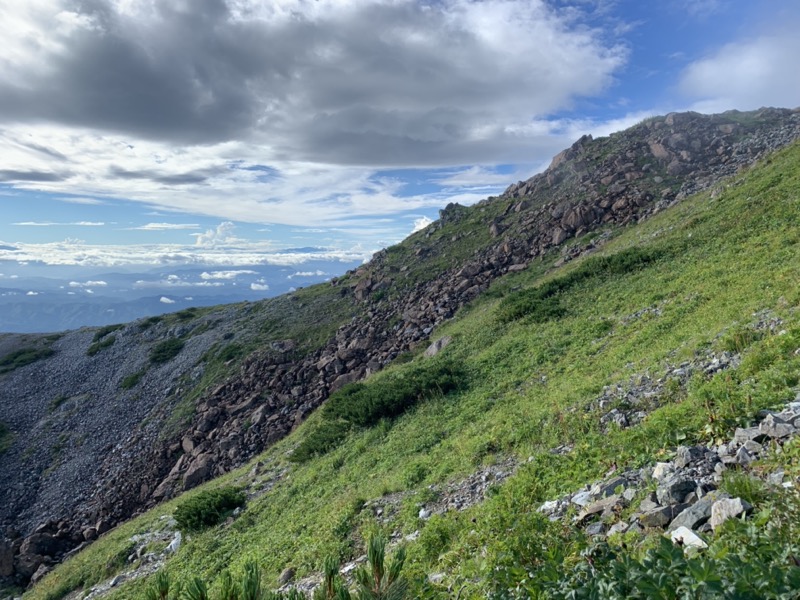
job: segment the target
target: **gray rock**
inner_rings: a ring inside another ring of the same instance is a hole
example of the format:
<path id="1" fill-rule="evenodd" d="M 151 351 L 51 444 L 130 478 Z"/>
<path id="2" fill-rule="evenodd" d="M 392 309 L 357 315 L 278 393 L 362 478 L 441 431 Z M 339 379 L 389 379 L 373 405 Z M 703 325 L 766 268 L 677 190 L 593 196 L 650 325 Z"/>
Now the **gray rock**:
<path id="1" fill-rule="evenodd" d="M 571 502 L 579 506 L 584 507 L 591 503 L 592 499 L 592 494 L 588 491 L 579 492 L 572 496 Z"/>
<path id="2" fill-rule="evenodd" d="M 743 445 L 738 450 L 735 457 L 735 463 L 743 467 L 748 467 L 755 459 L 747 450 Z"/>
<path id="3" fill-rule="evenodd" d="M 665 505 L 682 503 L 688 494 L 696 490 L 697 484 L 692 478 L 685 475 L 675 474 L 663 481 L 656 491 L 656 496 L 660 504 Z"/>
<path id="4" fill-rule="evenodd" d="M 759 431 L 771 438 L 775 439 L 784 438 L 794 434 L 797 431 L 793 424 L 788 423 L 778 416 L 770 414 L 759 424 Z"/>
<path id="5" fill-rule="evenodd" d="M 696 529 L 704 523 L 710 518 L 713 504 L 717 501 L 729 497 L 725 492 L 717 491 L 713 491 L 700 498 L 699 500 L 676 516 L 669 526 L 668 531 L 672 531 L 682 527 L 690 529 Z"/>
<path id="6" fill-rule="evenodd" d="M 588 535 L 601 535 L 605 533 L 606 527 L 602 521 L 598 521 L 590 524 L 585 528 L 585 533 Z"/>
<path id="7" fill-rule="evenodd" d="M 660 507 L 643 513 L 638 516 L 638 523 L 643 526 L 648 528 L 657 527 L 665 527 L 679 514 L 687 507 L 683 504 Z"/>
<path id="8" fill-rule="evenodd" d="M 680 469 L 684 468 L 690 464 L 701 459 L 705 453 L 705 449 L 700 447 L 695 447 L 679 446 L 674 461 L 675 466 Z"/>
<path id="9" fill-rule="evenodd" d="M 657 481 L 661 481 L 665 479 L 675 471 L 674 463 L 668 462 L 657 462 L 653 469 L 651 477 Z"/>
<path id="10" fill-rule="evenodd" d="M 278 585 L 282 586 L 287 584 L 293 580 L 295 576 L 295 569 L 291 567 L 286 567 L 281 573 L 278 579 Z"/>
<path id="11" fill-rule="evenodd" d="M 726 521 L 731 518 L 737 517 L 752 510 L 752 506 L 746 501 L 739 498 L 729 498 L 718 500 L 712 507 L 710 522 L 711 527 L 715 530 Z"/>
<path id="12" fill-rule="evenodd" d="M 453 337 L 449 336 L 444 336 L 434 342 L 428 347 L 424 353 L 426 357 L 432 357 L 437 355 L 442 350 L 451 343 Z"/>
<path id="13" fill-rule="evenodd" d="M 759 427 L 751 427 L 749 428 L 738 428 L 735 430 L 733 442 L 737 445 L 742 445 L 749 440 L 758 441 L 763 440 L 764 434 Z"/>

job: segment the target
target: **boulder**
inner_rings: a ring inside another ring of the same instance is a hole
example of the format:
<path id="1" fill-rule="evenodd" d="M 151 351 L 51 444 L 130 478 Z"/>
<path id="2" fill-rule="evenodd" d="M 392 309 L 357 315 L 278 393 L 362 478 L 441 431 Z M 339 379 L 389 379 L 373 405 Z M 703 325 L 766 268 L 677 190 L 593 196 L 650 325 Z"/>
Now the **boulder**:
<path id="1" fill-rule="evenodd" d="M 696 490 L 697 486 L 696 482 L 690 477 L 679 474 L 675 474 L 664 480 L 658 487 L 656 491 L 656 495 L 659 503 L 663 505 L 682 503 L 688 494 Z"/>
<path id="2" fill-rule="evenodd" d="M 197 456 L 189 465 L 183 479 L 184 485 L 184 489 L 190 489 L 205 481 L 212 473 L 213 465 L 213 456 L 209 453 L 204 453 Z"/>
<path id="3" fill-rule="evenodd" d="M 740 498 L 725 498 L 717 501 L 713 504 L 711 514 L 710 521 L 711 527 L 715 530 L 726 521 L 731 518 L 737 517 L 752 510 L 752 506 L 746 501 Z"/>
<path id="4" fill-rule="evenodd" d="M 710 518 L 713 504 L 717 501 L 729 497 L 725 492 L 715 491 L 707 494 L 676 516 L 669 526 L 668 532 L 683 527 L 690 529 L 695 529 L 707 522 Z"/>
<path id="5" fill-rule="evenodd" d="M 13 549 L 11 543 L 5 539 L 0 539 L 0 577 L 10 577 L 14 572 L 14 565 L 13 561 L 14 555 Z"/>
<path id="6" fill-rule="evenodd" d="M 700 537 L 687 527 L 681 526 L 672 531 L 669 535 L 670 538 L 673 543 L 678 544 L 686 548 L 706 549 L 708 546 Z"/>

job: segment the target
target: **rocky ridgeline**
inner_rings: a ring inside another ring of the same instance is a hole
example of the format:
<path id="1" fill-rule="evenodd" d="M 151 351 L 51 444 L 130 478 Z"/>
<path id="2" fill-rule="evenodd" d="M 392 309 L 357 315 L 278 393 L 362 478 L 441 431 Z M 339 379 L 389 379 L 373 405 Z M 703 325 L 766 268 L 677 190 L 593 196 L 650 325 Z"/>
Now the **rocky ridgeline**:
<path id="1" fill-rule="evenodd" d="M 800 431 L 800 393 L 782 411 L 761 411 L 758 423 L 751 427 L 736 429 L 734 436 L 725 443 L 706 446 L 678 446 L 673 461 L 656 463 L 654 467 L 615 473 L 576 492 L 542 504 L 538 510 L 553 520 L 566 519 L 568 515 L 590 535 L 610 535 L 618 533 L 642 532 L 656 528 L 663 529 L 676 541 L 688 546 L 706 547 L 705 543 L 697 533 L 707 533 L 717 528 L 726 520 L 750 512 L 753 507 L 743 498 L 733 498 L 719 488 L 724 472 L 731 469 L 747 472 L 753 462 L 763 457 L 772 449 L 778 448 Z M 787 480 L 781 470 L 766 475 L 767 485 L 795 488 L 800 482 Z M 631 507 L 635 507 L 628 518 L 621 518 L 621 513 Z M 656 490 L 644 493 L 651 481 Z"/>
<path id="2" fill-rule="evenodd" d="M 440 219 L 413 239 L 420 260 L 438 249 L 425 246 L 436 230 L 458 232 L 459 224 L 470 210 L 482 211 L 487 203 L 503 203 L 502 215 L 485 224 L 492 241 L 463 263 L 410 288 L 402 286 L 403 269 L 390 268 L 386 250 L 345 279 L 330 282 L 358 306 L 361 314 L 342 326 L 325 346 L 306 355 L 299 355 L 293 340 L 278 341 L 245 360 L 238 374 L 205 395 L 199 403 L 189 427 L 171 439 L 160 439 L 157 421 L 167 414 L 164 398 L 179 396 L 173 377 L 165 375 L 163 389 L 153 390 L 156 408 L 145 424 L 120 431 L 112 448 L 93 457 L 100 464 L 84 465 L 82 472 L 93 474 L 56 491 L 64 504 L 80 488 L 63 519 L 43 524 L 58 543 L 31 554 L 28 541 L 33 531 L 8 530 L 9 539 L 0 545 L 0 557 L 12 555 L 0 576 L 7 577 L 10 563 L 18 580 L 26 582 L 39 566 L 23 557 L 35 555 L 42 565 L 58 561 L 69 548 L 90 541 L 112 526 L 178 493 L 240 465 L 295 428 L 334 391 L 385 367 L 399 355 L 427 342 L 433 330 L 489 287 L 493 280 L 508 273 L 524 270 L 530 262 L 570 239 L 604 226 L 623 225 L 642 220 L 695 191 L 703 189 L 800 137 L 800 111 L 765 109 L 756 113 L 734 113 L 712 116 L 684 113 L 651 119 L 627 131 L 594 141 L 587 135 L 556 157 L 544 173 L 510 187 L 500 198 L 491 198 L 471 209 L 452 204 L 440 212 Z M 602 239 L 573 247 L 561 261 L 592 251 Z M 397 286 L 402 292 L 378 299 Z"/>

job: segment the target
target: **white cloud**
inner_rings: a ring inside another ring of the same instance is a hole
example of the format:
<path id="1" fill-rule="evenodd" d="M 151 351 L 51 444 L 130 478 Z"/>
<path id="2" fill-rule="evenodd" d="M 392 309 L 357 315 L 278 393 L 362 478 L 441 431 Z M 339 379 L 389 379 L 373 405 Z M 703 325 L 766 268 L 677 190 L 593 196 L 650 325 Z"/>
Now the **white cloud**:
<path id="1" fill-rule="evenodd" d="M 321 277 L 327 275 L 327 273 L 320 270 L 314 271 L 298 271 L 294 273 L 287 276 L 287 279 L 292 279 L 298 277 Z"/>
<path id="2" fill-rule="evenodd" d="M 265 291 L 269 290 L 269 285 L 262 283 L 251 283 L 250 285 L 250 289 L 254 291 Z"/>
<path id="3" fill-rule="evenodd" d="M 96 227 L 104 226 L 105 222 L 96 222 L 84 221 L 60 223 L 58 222 L 40 222 L 29 221 L 25 222 L 16 222 L 11 224 L 18 226 L 29 226 L 40 227 L 63 226 L 73 226 Z"/>
<path id="4" fill-rule="evenodd" d="M 190 229 L 198 229 L 201 227 L 197 224 L 189 224 L 167 223 L 149 223 L 144 225 L 135 227 L 126 228 L 130 230 L 155 231 L 187 230 Z"/>
<path id="5" fill-rule="evenodd" d="M 434 221 L 427 217 L 423 216 L 414 220 L 414 226 L 411 233 L 414 233 L 422 230 L 429 226 Z"/>
<path id="6" fill-rule="evenodd" d="M 754 109 L 764 106 L 795 107 L 800 106 L 800 79 L 797 75 L 797 58 L 800 54 L 800 37 L 797 33 L 800 20 L 791 25 L 787 23 L 784 29 L 749 39 L 725 45 L 712 55 L 692 63 L 684 71 L 680 84 L 681 91 L 696 101 L 694 108 L 698 110 L 716 112 L 734 108 L 743 110 Z"/>
<path id="7" fill-rule="evenodd" d="M 240 240 L 233 235 L 236 227 L 231 221 L 221 222 L 215 229 L 207 229 L 205 233 L 199 234 L 192 234 L 196 236 L 196 245 L 211 247 L 239 242 Z"/>
<path id="8" fill-rule="evenodd" d="M 162 303 L 167 304 L 174 304 L 177 302 L 176 301 L 165 296 L 162 296 L 159 301 Z"/>
<path id="9" fill-rule="evenodd" d="M 39 295 L 39 293 L 34 291 L 28 291 L 26 294 L 26 296 L 35 296 Z"/>
<path id="10" fill-rule="evenodd" d="M 68 285 L 73 288 L 81 288 L 100 287 L 104 287 L 108 285 L 107 282 L 100 280 L 94 281 L 88 280 L 90 281 L 83 282 L 71 281 Z"/>
<path id="11" fill-rule="evenodd" d="M 236 279 L 239 275 L 257 274 L 257 272 L 252 270 L 229 270 L 225 271 L 202 272 L 200 276 L 202 280 L 231 280 Z"/>

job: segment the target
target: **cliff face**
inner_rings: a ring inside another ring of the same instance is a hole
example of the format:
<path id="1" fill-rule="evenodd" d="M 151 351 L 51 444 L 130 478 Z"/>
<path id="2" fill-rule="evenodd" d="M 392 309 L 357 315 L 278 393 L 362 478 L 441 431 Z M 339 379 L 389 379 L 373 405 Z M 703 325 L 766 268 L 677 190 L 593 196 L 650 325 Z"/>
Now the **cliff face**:
<path id="1" fill-rule="evenodd" d="M 591 250 L 605 238 L 586 234 L 639 221 L 745 167 L 770 152 L 800 137 L 800 112 L 767 108 L 756 112 L 705 116 L 688 112 L 650 119 L 624 132 L 595 140 L 587 135 L 556 157 L 546 171 L 472 207 L 447 206 L 437 222 L 398 245 L 378 253 L 370 263 L 330 284 L 266 302 L 130 324 L 115 331 L 78 330 L 56 338 L 10 336 L 0 339 L 2 356 L 25 347 L 49 348 L 55 353 L 8 372 L 0 382 L 0 417 L 14 433 L 11 447 L 0 456 L 0 470 L 9 480 L 0 500 L 0 520 L 9 530 L 0 555 L 10 556 L 1 576 L 31 577 L 41 565 L 60 560 L 67 551 L 147 507 L 235 467 L 292 430 L 333 391 L 384 367 L 398 356 L 428 342 L 431 332 L 503 274 L 521 270 L 561 247 L 559 262 Z M 176 355 L 154 358 L 167 339 L 183 343 Z"/>

